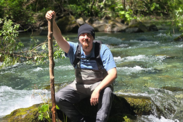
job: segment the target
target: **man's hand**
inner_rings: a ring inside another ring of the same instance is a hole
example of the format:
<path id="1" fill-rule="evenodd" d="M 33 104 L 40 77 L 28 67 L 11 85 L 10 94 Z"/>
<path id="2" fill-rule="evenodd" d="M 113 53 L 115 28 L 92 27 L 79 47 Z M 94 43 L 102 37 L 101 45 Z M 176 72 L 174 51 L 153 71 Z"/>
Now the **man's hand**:
<path id="1" fill-rule="evenodd" d="M 54 11 L 50 10 L 46 13 L 45 17 L 47 20 L 51 20 L 52 18 L 53 16 L 54 18 L 53 19 L 55 19 L 56 15 L 56 13 Z"/>
<path id="2" fill-rule="evenodd" d="M 91 95 L 90 102 L 90 104 L 94 106 L 98 104 L 100 94 L 100 90 L 96 88 Z"/>

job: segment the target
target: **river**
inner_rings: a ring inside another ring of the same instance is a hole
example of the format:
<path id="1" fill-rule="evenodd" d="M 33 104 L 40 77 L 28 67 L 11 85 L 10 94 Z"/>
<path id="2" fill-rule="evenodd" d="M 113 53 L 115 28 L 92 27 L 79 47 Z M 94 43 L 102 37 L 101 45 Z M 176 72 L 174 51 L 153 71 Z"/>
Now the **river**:
<path id="1" fill-rule="evenodd" d="M 137 117 L 137 122 L 183 122 L 183 50 L 183 42 L 174 42 L 173 39 L 181 34 L 178 33 L 170 35 L 166 34 L 166 30 L 160 30 L 156 32 L 134 33 L 96 33 L 96 40 L 100 40 L 110 48 L 112 52 L 117 66 L 118 76 L 115 83 L 114 90 L 115 93 L 130 96 L 134 96 L 149 97 L 153 102 L 155 107 L 159 107 L 162 111 L 160 118 L 156 116 L 160 113 L 158 113 L 155 108 L 151 115 L 145 115 Z M 50 91 L 43 89 L 49 85 L 49 68 L 48 63 L 41 65 L 30 65 L 23 63 L 19 63 L 9 67 L 4 68 L 0 70 L 0 117 L 4 116 L 11 113 L 15 109 L 28 107 L 34 104 L 43 102 L 43 99 L 39 96 L 42 96 L 46 99 L 50 98 Z M 66 83 L 71 82 L 74 78 L 74 73 L 73 68 L 68 59 L 56 59 L 54 71 L 55 79 L 56 84 L 62 83 Z M 77 34 L 66 34 L 63 36 L 69 37 L 70 41 L 77 42 Z M 29 45 L 30 41 L 30 37 L 26 35 L 23 35 L 19 38 Z M 46 40 L 47 36 L 38 35 L 33 37 L 42 41 Z"/>

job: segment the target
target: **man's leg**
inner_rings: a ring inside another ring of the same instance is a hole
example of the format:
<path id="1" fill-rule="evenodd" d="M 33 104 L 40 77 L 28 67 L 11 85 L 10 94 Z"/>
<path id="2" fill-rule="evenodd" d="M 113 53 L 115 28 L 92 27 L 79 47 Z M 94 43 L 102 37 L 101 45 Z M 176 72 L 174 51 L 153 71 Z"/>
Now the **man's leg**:
<path id="1" fill-rule="evenodd" d="M 112 103 L 113 96 L 113 92 L 111 87 L 106 87 L 105 89 L 101 91 L 98 105 L 98 110 L 96 118 L 96 122 L 107 122 L 108 116 L 109 116 Z"/>
<path id="2" fill-rule="evenodd" d="M 82 117 L 82 116 L 75 108 L 73 104 L 77 103 L 78 102 L 86 96 L 87 95 L 83 95 L 77 92 L 74 88 L 70 86 L 67 86 L 57 92 L 55 95 L 55 99 L 56 103 L 58 106 L 62 111 L 63 112 L 70 118 L 72 122 L 79 122 Z"/>

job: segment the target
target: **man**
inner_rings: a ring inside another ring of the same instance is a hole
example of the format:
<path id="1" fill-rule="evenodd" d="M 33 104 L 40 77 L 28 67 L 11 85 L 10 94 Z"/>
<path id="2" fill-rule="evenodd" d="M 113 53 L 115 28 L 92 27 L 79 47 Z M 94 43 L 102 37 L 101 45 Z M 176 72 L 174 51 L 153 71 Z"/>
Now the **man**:
<path id="1" fill-rule="evenodd" d="M 82 25 L 78 30 L 78 34 L 79 44 L 71 42 L 67 42 L 63 37 L 60 30 L 55 21 L 56 12 L 49 10 L 45 16 L 47 20 L 51 19 L 53 15 L 53 35 L 61 49 L 65 52 L 66 57 L 69 57 L 71 64 L 74 66 L 76 79 L 72 83 L 65 87 L 61 89 L 56 93 L 55 98 L 56 103 L 61 110 L 70 118 L 72 122 L 85 122 L 84 118 L 75 108 L 73 104 L 77 103 L 86 97 L 90 97 L 90 102 L 92 106 L 98 105 L 98 111 L 96 117 L 96 122 L 106 122 L 109 115 L 112 101 L 112 83 L 117 76 L 117 72 L 115 63 L 111 52 L 107 46 L 98 42 L 94 41 L 95 35 L 94 28 L 87 24 Z"/>

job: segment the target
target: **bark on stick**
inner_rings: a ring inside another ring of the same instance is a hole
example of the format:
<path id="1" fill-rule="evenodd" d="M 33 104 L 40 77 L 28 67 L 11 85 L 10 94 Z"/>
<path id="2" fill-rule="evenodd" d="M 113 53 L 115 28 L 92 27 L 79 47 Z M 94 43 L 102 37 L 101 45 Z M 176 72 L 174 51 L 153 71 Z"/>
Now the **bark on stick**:
<path id="1" fill-rule="evenodd" d="M 49 66 L 50 82 L 51 95 L 52 105 L 52 110 L 51 108 L 52 112 L 52 122 L 56 122 L 56 108 L 55 99 L 55 95 L 54 80 L 54 67 L 53 52 L 53 43 L 52 45 L 53 39 L 53 17 L 52 19 L 48 21 L 48 42 L 49 58 Z"/>

